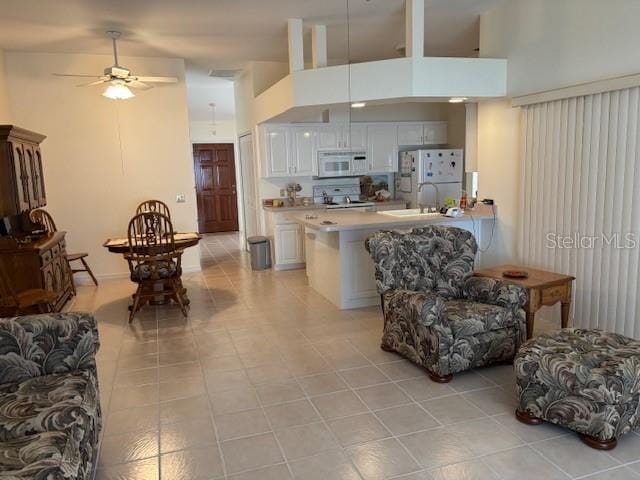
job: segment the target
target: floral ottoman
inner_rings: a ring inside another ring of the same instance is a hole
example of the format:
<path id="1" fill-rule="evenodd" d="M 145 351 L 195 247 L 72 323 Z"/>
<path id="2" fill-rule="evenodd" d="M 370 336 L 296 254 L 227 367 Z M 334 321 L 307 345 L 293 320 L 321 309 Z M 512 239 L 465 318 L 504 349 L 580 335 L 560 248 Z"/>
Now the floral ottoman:
<path id="1" fill-rule="evenodd" d="M 559 331 L 534 338 L 522 345 L 514 361 L 519 405 L 515 415 L 522 423 L 539 424 L 545 421 L 563 426 L 577 432 L 589 447 L 606 450 L 615 448 L 618 437 L 640 427 L 640 342 L 620 335 L 596 330 L 564 329 Z"/>

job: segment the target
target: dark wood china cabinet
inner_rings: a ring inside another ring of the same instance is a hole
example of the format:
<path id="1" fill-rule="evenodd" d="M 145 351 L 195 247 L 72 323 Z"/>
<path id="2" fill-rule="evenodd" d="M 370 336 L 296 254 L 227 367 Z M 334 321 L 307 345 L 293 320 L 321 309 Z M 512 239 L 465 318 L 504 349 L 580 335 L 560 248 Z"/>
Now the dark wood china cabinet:
<path id="1" fill-rule="evenodd" d="M 42 288 L 56 293 L 55 310 L 60 311 L 73 292 L 72 277 L 66 258 L 65 237 L 64 231 L 51 234 L 36 234 L 39 226 L 32 223 L 29 219 L 29 211 L 46 206 L 46 193 L 43 170 L 43 163 L 40 145 L 46 136 L 12 125 L 0 125 L 0 261 L 11 285 L 16 292 L 34 288 Z"/>

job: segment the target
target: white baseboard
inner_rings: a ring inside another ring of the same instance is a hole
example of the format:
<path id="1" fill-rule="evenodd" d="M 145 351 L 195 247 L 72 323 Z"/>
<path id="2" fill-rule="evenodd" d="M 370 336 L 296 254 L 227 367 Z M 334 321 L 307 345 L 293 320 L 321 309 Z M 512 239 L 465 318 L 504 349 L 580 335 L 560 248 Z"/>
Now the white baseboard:
<path id="1" fill-rule="evenodd" d="M 277 264 L 273 265 L 273 269 L 277 271 L 293 270 L 298 269 L 303 269 L 307 266 L 306 265 L 305 263 L 298 263 L 294 264 Z"/>

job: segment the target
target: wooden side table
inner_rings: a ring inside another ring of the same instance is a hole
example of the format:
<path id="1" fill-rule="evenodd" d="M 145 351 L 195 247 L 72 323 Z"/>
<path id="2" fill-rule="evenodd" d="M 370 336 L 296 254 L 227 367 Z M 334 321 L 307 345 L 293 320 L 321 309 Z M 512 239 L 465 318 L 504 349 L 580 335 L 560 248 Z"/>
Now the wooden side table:
<path id="1" fill-rule="evenodd" d="M 473 273 L 477 276 L 488 277 L 523 286 L 528 289 L 528 301 L 525 307 L 527 326 L 527 338 L 531 338 L 533 334 L 535 314 L 543 305 L 550 306 L 561 301 L 561 326 L 565 329 L 568 325 L 572 292 L 572 283 L 575 277 L 516 265 L 502 265 L 494 267 L 486 268 Z M 528 272 L 528 278 L 522 279 L 505 278 L 502 273 L 508 270 L 523 270 Z"/>

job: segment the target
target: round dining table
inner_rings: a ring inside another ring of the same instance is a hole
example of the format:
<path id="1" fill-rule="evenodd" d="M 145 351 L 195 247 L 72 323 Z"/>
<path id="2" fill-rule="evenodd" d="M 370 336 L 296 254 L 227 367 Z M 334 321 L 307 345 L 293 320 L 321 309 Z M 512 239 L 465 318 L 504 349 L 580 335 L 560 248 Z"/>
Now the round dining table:
<path id="1" fill-rule="evenodd" d="M 179 249 L 184 249 L 198 245 L 203 236 L 197 233 L 177 233 L 174 235 L 175 239 L 175 247 Z M 124 254 L 129 253 L 131 249 L 127 238 L 118 238 L 114 239 L 109 239 L 103 243 L 103 247 L 107 248 L 110 253 Z M 136 251 L 136 247 L 134 247 L 134 253 L 141 253 L 141 251 Z"/>
<path id="2" fill-rule="evenodd" d="M 135 246 L 131 248 L 128 238 L 123 237 L 121 238 L 108 239 L 102 244 L 109 252 L 123 255 L 131 252 L 141 254 L 145 252 L 146 248 L 141 246 Z M 203 236 L 197 233 L 174 233 L 174 244 L 177 249 L 184 249 L 198 245 Z M 150 303 L 154 305 L 162 305 L 168 303 L 169 299 L 162 295 L 157 295 Z M 159 291 L 163 290 L 162 281 L 158 281 L 157 289 Z M 185 302 L 187 305 L 191 302 L 186 295 L 186 289 L 183 288 L 185 295 Z"/>

